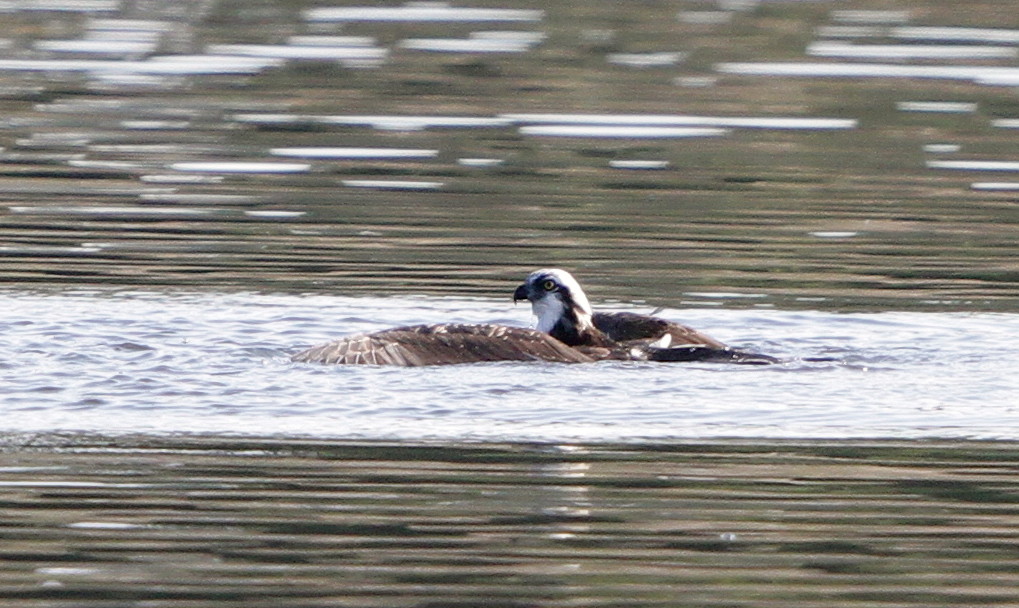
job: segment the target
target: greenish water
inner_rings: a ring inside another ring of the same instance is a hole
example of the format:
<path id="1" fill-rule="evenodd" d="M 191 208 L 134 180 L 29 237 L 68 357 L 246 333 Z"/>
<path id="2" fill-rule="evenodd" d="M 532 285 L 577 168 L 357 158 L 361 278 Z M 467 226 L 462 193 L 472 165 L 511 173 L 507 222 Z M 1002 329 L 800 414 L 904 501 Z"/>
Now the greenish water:
<path id="1" fill-rule="evenodd" d="M 0 606 L 417 606 L 430 605 L 571 606 L 575 604 L 625 606 L 922 606 L 1009 605 L 1017 601 L 1015 546 L 1018 453 L 1010 443 L 682 443 L 666 445 L 426 445 L 211 439 L 9 437 L 0 479 L 5 495 Z"/>
<path id="2" fill-rule="evenodd" d="M 0 605 L 20 608 L 618 606 L 832 607 L 1015 605 L 1017 599 L 1014 329 L 1019 302 L 1016 68 L 1019 22 L 1013 2 L 614 2 L 387 4 L 382 13 L 324 2 L 234 1 L 172 3 L 43 0 L 0 5 L 0 349 L 0 515 Z M 290 352 L 337 335 L 409 323 L 447 321 L 527 324 L 527 313 L 508 305 L 512 287 L 535 267 L 574 271 L 599 308 L 654 309 L 725 340 L 787 357 L 791 363 L 750 372 L 701 366 L 471 366 L 433 370 L 333 369 L 289 364 Z"/>
<path id="3" fill-rule="evenodd" d="M 757 76 L 730 72 L 723 66 L 768 61 L 852 62 L 808 55 L 813 41 L 833 41 L 861 48 L 894 45 L 914 49 L 982 41 L 911 40 L 895 29 L 907 25 L 990 27 L 1005 37 L 1019 22 L 996 2 L 969 2 L 964 15 L 932 1 L 893 12 L 839 13 L 856 7 L 825 2 L 753 2 L 724 8 L 667 2 L 629 6 L 600 2 L 522 4 L 523 20 L 453 22 L 341 20 L 316 3 L 192 3 L 132 10 L 101 7 L 7 12 L 10 34 L 0 52 L 0 198 L 2 278 L 10 283 L 200 286 L 204 288 L 380 294 L 500 295 L 506 282 L 536 267 L 562 266 L 578 272 L 602 297 L 677 306 L 693 291 L 766 295 L 781 307 L 1016 310 L 1016 190 L 975 188 L 972 184 L 1014 182 L 1014 172 L 931 168 L 945 160 L 1009 162 L 1019 158 L 1009 121 L 1019 117 L 1015 88 L 959 78 L 857 78 Z M 534 131 L 543 112 L 553 128 L 575 115 L 595 115 L 612 127 L 664 117 L 720 121 L 725 133 L 704 137 L 551 137 Z M 1010 69 L 1016 46 L 992 40 L 982 44 L 1007 52 L 984 59 L 871 59 L 872 64 Z M 415 40 L 476 40 L 488 34 L 518 41 L 519 52 L 417 51 Z M 837 119 L 838 128 L 783 128 L 753 123 L 759 119 Z M 81 43 L 121 39 L 152 50 L 138 58 L 135 47 L 82 50 Z M 908 110 L 913 101 L 966 103 L 961 111 Z M 315 59 L 312 51 L 345 57 L 365 47 L 383 59 Z M 382 149 L 390 155 L 349 155 L 352 148 Z M 164 54 L 181 64 L 168 74 Z"/>

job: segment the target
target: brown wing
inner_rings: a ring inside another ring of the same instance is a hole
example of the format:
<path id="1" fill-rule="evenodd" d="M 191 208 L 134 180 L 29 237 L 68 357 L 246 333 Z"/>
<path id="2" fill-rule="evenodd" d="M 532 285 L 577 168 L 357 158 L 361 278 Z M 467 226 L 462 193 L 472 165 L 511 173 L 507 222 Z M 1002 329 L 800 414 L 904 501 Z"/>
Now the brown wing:
<path id="1" fill-rule="evenodd" d="M 496 325 L 478 325 L 450 324 L 408 326 L 367 334 L 355 335 L 309 349 L 292 357 L 292 361 L 331 364 L 359 364 L 409 366 L 441 365 L 491 361 L 591 362 L 593 359 L 544 333 L 528 329 Z"/>
<path id="2" fill-rule="evenodd" d="M 627 342 L 637 340 L 657 341 L 667 334 L 672 337 L 669 346 L 692 345 L 706 346 L 714 348 L 726 348 L 725 344 L 694 329 L 684 325 L 656 317 L 628 312 L 600 313 L 594 313 L 592 318 L 594 325 L 616 342 Z"/>

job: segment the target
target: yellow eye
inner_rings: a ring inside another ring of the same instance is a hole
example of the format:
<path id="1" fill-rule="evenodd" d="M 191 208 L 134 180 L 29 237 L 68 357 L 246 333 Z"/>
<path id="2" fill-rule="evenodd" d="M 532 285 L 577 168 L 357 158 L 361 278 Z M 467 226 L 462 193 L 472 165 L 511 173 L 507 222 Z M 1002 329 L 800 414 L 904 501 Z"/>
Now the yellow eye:
<path id="1" fill-rule="evenodd" d="M 542 284 L 542 288 L 547 291 L 552 291 L 556 289 L 556 285 L 555 281 L 548 279 L 550 280 L 545 280 Z"/>

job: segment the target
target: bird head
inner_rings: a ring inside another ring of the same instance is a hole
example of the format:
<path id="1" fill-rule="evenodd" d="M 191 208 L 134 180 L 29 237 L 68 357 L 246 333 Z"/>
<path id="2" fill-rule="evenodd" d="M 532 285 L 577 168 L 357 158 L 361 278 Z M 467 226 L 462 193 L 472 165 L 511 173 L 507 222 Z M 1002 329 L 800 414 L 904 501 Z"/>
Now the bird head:
<path id="1" fill-rule="evenodd" d="M 514 301 L 527 300 L 531 302 L 533 313 L 537 319 L 537 329 L 558 337 L 557 333 L 564 331 L 574 332 L 592 326 L 592 309 L 587 298 L 579 284 L 570 273 L 560 269 L 542 269 L 533 272 L 528 276 L 524 283 L 517 287 L 513 296 Z"/>

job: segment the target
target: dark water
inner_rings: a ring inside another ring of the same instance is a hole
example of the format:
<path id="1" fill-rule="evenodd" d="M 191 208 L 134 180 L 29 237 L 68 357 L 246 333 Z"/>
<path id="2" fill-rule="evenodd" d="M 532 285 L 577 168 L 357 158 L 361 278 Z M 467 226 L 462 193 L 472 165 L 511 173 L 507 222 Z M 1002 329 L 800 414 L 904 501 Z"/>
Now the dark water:
<path id="1" fill-rule="evenodd" d="M 988 444 L 675 444 L 664 446 L 350 444 L 235 440 L 23 437 L 5 451 L 0 480 L 5 495 L 0 602 L 6 606 L 572 606 L 577 604 L 627 606 L 945 606 L 1010 605 L 1016 602 L 1017 453 L 1012 445 Z"/>
<path id="2" fill-rule="evenodd" d="M 659 2 L 346 4 L 265 1 L 39 0 L 0 4 L 0 433 L 0 605 L 44 607 L 279 606 L 966 606 L 1017 604 L 1015 530 L 1019 201 L 1019 16 L 1013 2 Z M 450 320 L 527 324 L 527 310 L 509 305 L 510 290 L 530 269 L 563 266 L 579 275 L 597 307 L 663 311 L 731 343 L 778 354 L 788 363 L 763 369 L 615 364 L 586 366 L 484 365 L 428 370 L 342 369 L 290 364 L 290 352 L 340 335 L 399 324 Z"/>
<path id="3" fill-rule="evenodd" d="M 935 2 L 888 10 L 830 2 L 646 3 L 630 8 L 611 2 L 518 4 L 496 13 L 465 13 L 462 8 L 504 9 L 498 5 L 342 11 L 334 5 L 293 2 L 64 3 L 54 0 L 3 13 L 7 37 L 0 41 L 0 210 L 4 280 L 17 283 L 171 285 L 297 291 L 494 295 L 533 267 L 564 266 L 579 272 L 605 296 L 677 306 L 677 294 L 690 290 L 768 294 L 788 307 L 965 308 L 1016 310 L 1016 89 L 1004 85 L 1016 66 L 1015 15 L 1008 2 L 969 2 L 964 15 Z M 782 77 L 753 75 L 776 62 L 833 69 L 839 65 L 950 70 L 897 77 L 829 77 L 820 69 Z"/>

